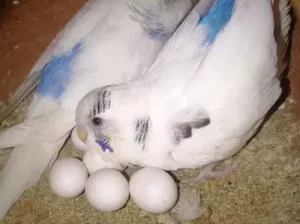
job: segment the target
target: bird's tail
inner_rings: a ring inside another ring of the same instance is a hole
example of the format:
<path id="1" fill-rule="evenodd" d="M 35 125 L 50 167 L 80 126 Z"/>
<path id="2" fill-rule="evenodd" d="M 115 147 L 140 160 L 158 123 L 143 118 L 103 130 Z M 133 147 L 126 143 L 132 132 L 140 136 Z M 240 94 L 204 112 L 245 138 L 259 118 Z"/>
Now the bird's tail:
<path id="1" fill-rule="evenodd" d="M 26 144 L 15 147 L 12 152 L 4 168 L 1 173 L 0 178 L 0 220 L 3 219 L 9 209 L 21 196 L 26 188 L 28 188 L 35 184 L 39 179 L 42 174 L 47 168 L 51 166 L 54 161 L 57 157 L 59 151 L 64 143 L 66 139 L 69 135 L 65 135 L 65 136 L 56 141 L 50 142 L 46 142 Z"/>
<path id="2" fill-rule="evenodd" d="M 4 130 L 0 132 L 0 149 L 10 148 L 22 145 L 31 144 L 39 142 L 47 141 L 53 142 L 58 139 L 62 138 L 66 133 L 70 132 L 74 125 L 74 122 L 70 123 L 64 122 L 66 123 L 60 122 L 66 126 L 62 128 L 58 128 L 58 125 L 55 125 L 55 119 L 54 117 L 52 123 L 48 124 L 34 120 L 29 120 L 16 125 Z"/>
<path id="3" fill-rule="evenodd" d="M 69 111 L 62 108 L 58 110 L 48 110 L 48 112 L 33 118 L 27 118 L 24 122 L 0 132 L 0 149 L 14 147 L 14 148 L 5 166 L 0 175 L 0 220 L 3 219 L 9 209 L 14 203 L 21 196 L 25 189 L 30 187 L 37 182 L 44 171 L 51 166 L 69 135 L 71 130 L 74 125 L 74 120 Z"/>

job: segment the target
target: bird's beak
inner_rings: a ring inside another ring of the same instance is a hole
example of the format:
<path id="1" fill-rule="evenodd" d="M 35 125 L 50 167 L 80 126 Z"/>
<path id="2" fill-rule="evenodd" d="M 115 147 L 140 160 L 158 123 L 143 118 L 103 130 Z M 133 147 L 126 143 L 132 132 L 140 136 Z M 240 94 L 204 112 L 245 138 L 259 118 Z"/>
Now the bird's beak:
<path id="1" fill-rule="evenodd" d="M 81 141 L 85 143 L 87 139 L 88 133 L 88 132 L 85 128 L 77 127 L 76 128 L 76 132 L 78 136 L 78 137 Z"/>

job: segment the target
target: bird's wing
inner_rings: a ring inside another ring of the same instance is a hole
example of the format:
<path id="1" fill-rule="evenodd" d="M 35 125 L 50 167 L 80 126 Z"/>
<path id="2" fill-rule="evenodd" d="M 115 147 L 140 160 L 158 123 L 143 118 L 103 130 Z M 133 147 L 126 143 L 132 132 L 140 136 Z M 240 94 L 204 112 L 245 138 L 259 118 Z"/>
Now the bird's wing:
<path id="1" fill-rule="evenodd" d="M 31 70 L 21 85 L 17 89 L 9 100 L 6 109 L 1 113 L 0 118 L 0 123 L 2 123 L 14 110 L 37 86 L 40 80 L 44 66 L 54 57 L 58 57 L 70 49 L 77 43 L 92 31 L 99 21 L 106 17 L 105 13 L 98 13 L 102 3 L 99 4 L 99 1 L 95 0 L 91 0 L 86 3 L 74 16 L 57 35 L 45 50 L 36 62 Z"/>
<path id="2" fill-rule="evenodd" d="M 181 163 L 181 167 L 196 167 L 224 159 L 234 154 L 243 147 L 259 126 L 267 113 L 279 97 L 281 92 L 280 84 L 277 75 L 277 44 L 274 35 L 274 26 L 272 5 L 270 0 L 246 0 L 238 1 L 240 5 L 228 26 L 229 28 L 222 34 L 210 51 L 199 73 L 187 88 L 184 95 L 191 105 L 182 109 L 204 109 L 210 119 L 210 125 L 193 131 L 192 137 L 185 140 L 178 147 L 174 147 L 172 155 L 175 160 Z M 281 35 L 287 40 L 290 24 L 289 4 L 287 0 L 280 0 L 280 19 L 282 24 Z"/>

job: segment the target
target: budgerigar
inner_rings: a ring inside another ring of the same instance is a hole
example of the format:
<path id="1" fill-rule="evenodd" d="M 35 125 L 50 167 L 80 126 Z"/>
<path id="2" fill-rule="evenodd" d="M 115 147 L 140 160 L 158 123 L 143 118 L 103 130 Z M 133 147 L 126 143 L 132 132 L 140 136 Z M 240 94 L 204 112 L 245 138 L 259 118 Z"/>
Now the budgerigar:
<path id="1" fill-rule="evenodd" d="M 194 6 L 194 0 L 89 0 L 71 20 L 48 47 L 34 66 L 24 83 L 17 91 L 11 102 L 11 106 L 5 114 L 5 118 L 19 102 L 38 85 L 24 122 L 1 132 L 0 137 L 0 148 L 14 147 L 10 157 L 0 175 L 0 220 L 4 217 L 10 207 L 22 194 L 24 190 L 36 183 L 44 170 L 52 164 L 75 124 L 75 110 L 79 100 L 87 93 L 95 88 L 127 81 L 141 74 L 149 67 L 164 44 Z"/>
<path id="2" fill-rule="evenodd" d="M 87 94 L 79 103 L 76 112 L 76 127 L 82 134 L 80 139 L 91 150 L 97 150 L 103 160 L 119 164 L 156 167 L 168 170 L 174 170 L 188 168 L 201 168 L 213 165 L 236 154 L 256 132 L 264 119 L 281 94 L 280 77 L 287 64 L 286 49 L 288 42 L 291 18 L 289 12 L 290 7 L 287 0 L 201 0 L 168 41 L 150 68 L 140 77 L 130 82 L 96 89 Z M 103 98 L 104 93 L 110 97 Z M 201 175 L 193 179 L 199 180 Z"/>

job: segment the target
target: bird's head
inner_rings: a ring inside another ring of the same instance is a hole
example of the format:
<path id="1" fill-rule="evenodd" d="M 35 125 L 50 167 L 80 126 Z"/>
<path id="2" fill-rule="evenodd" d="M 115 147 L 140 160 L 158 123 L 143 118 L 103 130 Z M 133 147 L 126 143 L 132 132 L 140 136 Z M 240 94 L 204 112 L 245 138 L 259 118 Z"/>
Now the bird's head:
<path id="1" fill-rule="evenodd" d="M 124 147 L 124 143 L 128 147 L 133 147 L 137 145 L 135 143 L 136 131 L 144 132 L 149 121 L 145 115 L 147 101 L 144 101 L 145 95 L 142 90 L 136 91 L 136 88 L 130 88 L 129 84 L 121 84 L 119 85 L 114 85 L 98 88 L 90 92 L 83 97 L 77 105 L 76 114 L 76 126 L 73 131 L 72 138 L 74 145 L 78 148 L 84 149 L 91 148 L 103 153 L 108 154 L 117 152 L 120 147 Z M 140 137 L 141 141 L 144 139 Z"/>

